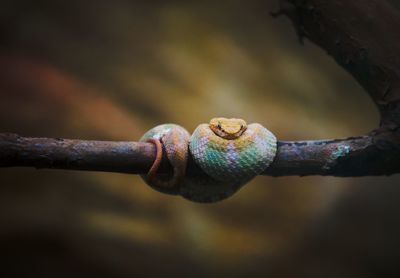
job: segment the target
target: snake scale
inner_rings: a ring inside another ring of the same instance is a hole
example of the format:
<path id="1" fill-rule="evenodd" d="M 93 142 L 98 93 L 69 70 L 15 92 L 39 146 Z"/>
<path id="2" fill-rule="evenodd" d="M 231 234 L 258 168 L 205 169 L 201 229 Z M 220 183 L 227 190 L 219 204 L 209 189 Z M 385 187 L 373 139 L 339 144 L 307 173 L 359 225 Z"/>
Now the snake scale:
<path id="1" fill-rule="evenodd" d="M 156 145 L 157 157 L 148 174 L 142 176 L 146 183 L 160 192 L 182 196 L 192 201 L 207 203 L 215 202 L 225 199 L 237 191 L 246 183 L 265 170 L 272 162 L 276 154 L 277 146 L 277 139 L 268 129 L 257 123 L 247 125 L 243 119 L 214 118 L 207 124 L 200 124 L 195 130 L 191 137 L 187 130 L 177 124 L 163 124 L 155 127 L 145 133 L 139 141 L 150 142 Z M 166 174 L 156 173 L 164 150 L 173 169 L 173 174 Z M 186 166 L 190 155 L 196 164 L 202 170 L 195 173 L 186 173 Z"/>

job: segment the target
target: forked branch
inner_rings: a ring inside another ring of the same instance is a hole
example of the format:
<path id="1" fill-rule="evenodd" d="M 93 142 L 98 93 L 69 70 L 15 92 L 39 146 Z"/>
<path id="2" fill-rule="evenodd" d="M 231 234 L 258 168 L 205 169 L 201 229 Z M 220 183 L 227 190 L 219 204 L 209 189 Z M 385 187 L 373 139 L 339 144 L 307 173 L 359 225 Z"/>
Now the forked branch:
<path id="1" fill-rule="evenodd" d="M 280 0 L 281 9 L 273 15 L 285 15 L 290 18 L 300 38 L 308 39 L 327 51 L 343 68 L 349 72 L 374 100 L 381 114 L 381 125 L 369 134 L 364 136 L 343 139 L 316 141 L 279 142 L 277 156 L 274 162 L 263 174 L 272 176 L 305 175 L 359 176 L 374 175 L 388 175 L 400 172 L 400 12 L 387 1 L 377 0 Z M 26 166 L 40 168 L 50 168 L 117 172 L 143 174 L 147 172 L 155 158 L 155 148 L 151 143 L 94 141 L 38 138 L 26 138 L 13 134 L 0 134 L 0 167 Z M 189 159 L 188 173 L 201 170 Z M 160 171 L 172 171 L 164 158 Z"/>

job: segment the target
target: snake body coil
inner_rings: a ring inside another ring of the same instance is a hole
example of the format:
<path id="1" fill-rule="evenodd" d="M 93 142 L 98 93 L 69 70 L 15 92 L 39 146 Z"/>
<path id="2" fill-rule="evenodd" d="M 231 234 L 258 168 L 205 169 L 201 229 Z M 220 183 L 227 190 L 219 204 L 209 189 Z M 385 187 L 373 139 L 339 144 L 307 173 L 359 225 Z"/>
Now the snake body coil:
<path id="1" fill-rule="evenodd" d="M 150 141 L 159 140 L 164 148 L 170 162 L 174 169 L 174 175 L 159 174 L 151 170 L 147 176 L 142 176 L 149 185 L 159 191 L 171 194 L 178 194 L 190 200 L 198 202 L 215 202 L 226 198 L 230 196 L 246 183 L 266 169 L 272 162 L 276 154 L 276 138 L 272 133 L 261 125 L 256 123 L 248 125 L 242 119 L 213 118 L 209 124 L 202 124 L 198 126 L 191 137 L 183 127 L 172 124 L 166 124 L 158 126 L 146 132 L 140 141 Z M 195 162 L 204 172 L 185 173 L 189 150 Z"/>

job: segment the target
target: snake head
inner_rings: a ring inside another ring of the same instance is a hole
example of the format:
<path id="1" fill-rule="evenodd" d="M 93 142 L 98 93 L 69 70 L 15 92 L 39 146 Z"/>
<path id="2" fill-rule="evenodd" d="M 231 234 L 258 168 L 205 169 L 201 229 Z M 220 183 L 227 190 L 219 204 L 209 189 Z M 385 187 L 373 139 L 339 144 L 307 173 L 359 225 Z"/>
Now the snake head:
<path id="1" fill-rule="evenodd" d="M 241 136 L 243 132 L 247 129 L 247 125 L 245 121 L 241 119 L 231 118 L 229 118 L 231 119 L 219 117 L 221 118 L 212 118 L 209 124 L 210 129 L 218 136 L 222 138 L 232 140 L 230 139 L 235 139 Z"/>

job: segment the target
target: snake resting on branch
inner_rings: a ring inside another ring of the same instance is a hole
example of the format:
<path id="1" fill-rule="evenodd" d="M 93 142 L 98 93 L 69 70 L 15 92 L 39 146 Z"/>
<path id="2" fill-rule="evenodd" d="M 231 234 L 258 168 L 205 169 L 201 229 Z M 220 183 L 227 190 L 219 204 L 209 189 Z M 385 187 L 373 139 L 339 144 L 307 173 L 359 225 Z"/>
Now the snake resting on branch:
<path id="1" fill-rule="evenodd" d="M 177 124 L 163 124 L 155 127 L 145 133 L 139 141 L 155 143 L 157 151 L 156 158 L 148 174 L 142 176 L 146 183 L 155 189 L 164 193 L 179 195 L 194 202 L 215 202 L 227 198 L 237 191 L 246 183 L 265 170 L 272 162 L 276 154 L 277 146 L 277 139 L 268 129 L 257 123 L 247 125 L 245 121 L 241 119 L 214 118 L 207 124 L 200 124 L 195 130 L 191 137 L 187 130 Z M 163 151 L 165 151 L 168 159 L 173 168 L 173 174 L 166 174 L 156 173 L 160 164 Z M 204 173 L 187 175 L 186 167 L 189 155 L 191 155 L 196 164 L 202 169 Z"/>

